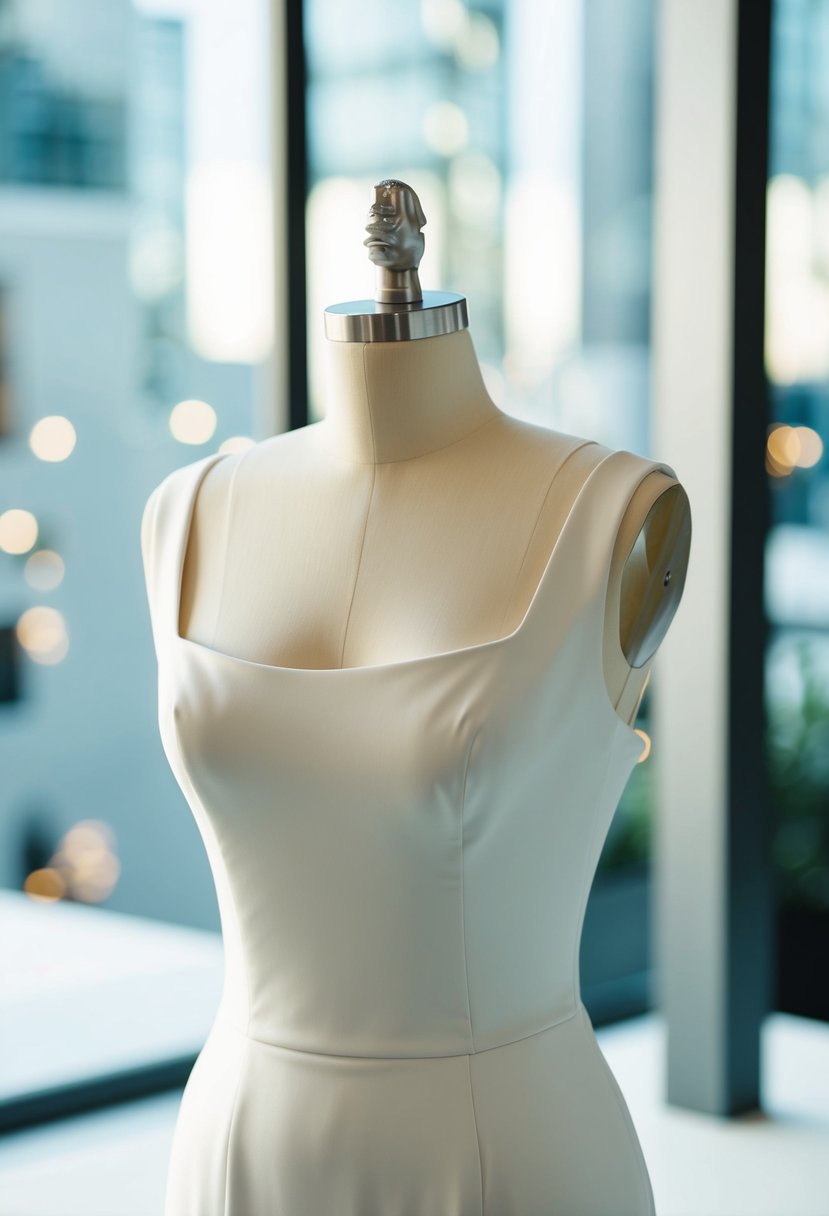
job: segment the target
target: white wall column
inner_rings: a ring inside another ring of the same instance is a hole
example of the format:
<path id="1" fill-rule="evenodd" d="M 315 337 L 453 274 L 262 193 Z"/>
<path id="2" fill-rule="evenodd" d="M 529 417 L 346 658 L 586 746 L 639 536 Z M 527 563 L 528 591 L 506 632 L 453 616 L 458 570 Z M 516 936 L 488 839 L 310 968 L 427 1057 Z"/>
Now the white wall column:
<path id="1" fill-rule="evenodd" d="M 673 463 L 690 499 L 692 514 L 691 560 L 682 604 L 660 654 L 654 688 L 657 798 L 655 908 L 658 1001 L 668 1024 L 667 1100 L 714 1114 L 733 1114 L 759 1104 L 760 1028 L 767 1008 L 772 950 L 762 708 L 764 643 L 762 572 L 767 488 L 763 460 L 767 411 L 763 367 L 763 285 L 770 0 L 661 0 L 658 16 L 656 108 L 653 451 Z"/>

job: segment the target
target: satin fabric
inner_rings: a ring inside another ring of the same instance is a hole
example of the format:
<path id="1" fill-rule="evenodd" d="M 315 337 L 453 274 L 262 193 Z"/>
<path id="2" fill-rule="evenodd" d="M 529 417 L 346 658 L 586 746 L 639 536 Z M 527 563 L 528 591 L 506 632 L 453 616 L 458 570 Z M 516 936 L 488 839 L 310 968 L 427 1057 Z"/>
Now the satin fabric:
<path id="1" fill-rule="evenodd" d="M 225 983 L 219 1011 L 183 1094 L 169 1164 L 165 1216 L 649 1216 L 655 1209 L 644 1157 L 621 1091 L 603 1058 L 579 994 L 579 944 L 587 897 L 613 813 L 645 742 L 617 713 L 606 690 L 602 665 L 602 632 L 612 549 L 628 503 L 646 474 L 671 468 L 621 449 L 602 458 L 580 489 L 521 624 L 502 638 L 434 655 L 364 667 L 309 669 L 260 664 L 211 649 L 178 634 L 182 568 L 197 488 L 218 453 L 179 468 L 162 481 L 152 509 L 147 586 L 159 675 L 159 727 L 166 756 L 201 832 L 216 885 L 225 951 Z"/>

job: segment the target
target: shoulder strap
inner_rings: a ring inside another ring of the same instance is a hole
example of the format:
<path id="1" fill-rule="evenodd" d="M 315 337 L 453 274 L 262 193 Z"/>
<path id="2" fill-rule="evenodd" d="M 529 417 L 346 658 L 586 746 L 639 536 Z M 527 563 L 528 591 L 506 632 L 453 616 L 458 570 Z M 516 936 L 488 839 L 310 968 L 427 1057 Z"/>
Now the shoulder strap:
<path id="1" fill-rule="evenodd" d="M 196 493 L 206 471 L 224 453 L 211 453 L 205 457 L 173 470 L 152 491 L 145 504 L 141 522 L 141 546 L 147 596 L 156 656 L 160 658 L 166 643 L 177 635 L 182 567 Z"/>
<path id="2" fill-rule="evenodd" d="M 581 617 L 589 634 L 588 649 L 595 658 L 603 680 L 602 662 L 604 615 L 613 552 L 624 515 L 640 482 L 652 471 L 661 470 L 675 478 L 675 472 L 669 465 L 643 457 L 624 449 L 608 452 L 592 467 L 577 494 L 521 628 L 526 644 L 537 653 L 548 645 L 555 646 L 562 635 Z M 541 639 L 534 633 L 540 631 Z"/>
<path id="3" fill-rule="evenodd" d="M 621 449 L 605 462 L 607 475 L 594 499 L 596 515 L 593 530 L 595 541 L 595 586 L 590 589 L 585 610 L 587 634 L 586 677 L 594 684 L 597 701 L 611 709 L 614 721 L 624 722 L 612 700 L 606 684 L 604 666 L 605 638 L 612 559 L 623 521 L 633 498 L 643 480 L 656 470 L 675 478 L 676 474 L 670 465 Z M 619 604 L 611 614 L 618 631 Z M 615 590 L 618 597 L 618 585 Z"/>

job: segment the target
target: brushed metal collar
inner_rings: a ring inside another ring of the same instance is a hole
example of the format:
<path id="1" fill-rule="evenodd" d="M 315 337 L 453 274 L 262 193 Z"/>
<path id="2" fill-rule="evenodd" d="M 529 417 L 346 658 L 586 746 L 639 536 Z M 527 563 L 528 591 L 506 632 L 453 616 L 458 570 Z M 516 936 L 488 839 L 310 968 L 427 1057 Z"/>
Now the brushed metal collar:
<path id="1" fill-rule="evenodd" d="M 324 317 L 326 337 L 333 341 L 356 342 L 383 342 L 412 340 L 448 334 L 466 328 L 468 324 L 466 297 L 452 293 L 426 291 L 421 301 L 404 304 L 383 304 L 373 300 L 362 300 L 333 305 L 325 309 Z"/>

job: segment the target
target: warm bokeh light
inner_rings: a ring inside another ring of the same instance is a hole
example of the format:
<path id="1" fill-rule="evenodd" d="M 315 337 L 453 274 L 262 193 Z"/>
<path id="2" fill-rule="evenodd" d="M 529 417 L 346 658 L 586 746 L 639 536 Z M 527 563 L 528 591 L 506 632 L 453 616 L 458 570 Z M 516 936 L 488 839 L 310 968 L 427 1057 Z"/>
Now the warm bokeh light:
<path id="1" fill-rule="evenodd" d="M 76 431 L 69 419 L 61 415 L 51 415 L 40 419 L 31 430 L 29 437 L 29 444 L 32 451 L 39 459 L 50 462 L 59 462 L 67 459 L 76 446 Z"/>
<path id="2" fill-rule="evenodd" d="M 219 446 L 218 451 L 223 454 L 229 454 L 238 453 L 247 450 L 252 447 L 256 446 L 256 441 L 250 437 L 244 436 L 233 436 L 223 441 Z"/>
<path id="3" fill-rule="evenodd" d="M 38 591 L 47 591 L 54 590 L 62 582 L 65 571 L 65 563 L 58 553 L 50 549 L 39 549 L 32 553 L 25 563 L 24 570 L 24 576 L 29 586 Z"/>
<path id="4" fill-rule="evenodd" d="M 21 554 L 29 551 L 36 542 L 38 534 L 38 525 L 35 516 L 25 509 L 11 508 L 0 514 L 0 548 L 11 554 Z"/>
<path id="5" fill-rule="evenodd" d="M 85 902 L 99 902 L 110 895 L 120 874 L 120 862 L 115 853 L 115 834 L 110 824 L 99 819 L 86 819 L 78 822 L 65 833 L 58 849 L 51 860 L 63 877 L 67 891 L 73 899 Z"/>
<path id="6" fill-rule="evenodd" d="M 89 903 L 100 902 L 109 896 L 117 883 L 121 870 L 121 864 L 116 854 L 115 834 L 111 825 L 100 819 L 80 820 L 67 830 L 46 866 L 32 872 L 25 880 L 24 890 L 34 898 L 49 900 L 66 899 Z"/>
<path id="7" fill-rule="evenodd" d="M 186 399 L 175 405 L 170 414 L 169 425 L 172 435 L 180 442 L 190 444 L 202 444 L 208 442 L 216 431 L 217 417 L 215 410 L 206 402 L 196 399 Z"/>
<path id="8" fill-rule="evenodd" d="M 109 850 L 114 843 L 115 838 L 113 828 L 103 820 L 90 819 L 80 821 L 67 831 L 63 838 L 61 849 L 66 858 L 74 864 L 90 856 L 96 857 Z"/>
<path id="9" fill-rule="evenodd" d="M 120 861 L 112 853 L 105 853 L 98 861 L 94 869 L 87 872 L 77 872 L 73 873 L 71 889 L 73 898 L 80 901 L 92 903 L 104 900 L 112 893 L 120 874 Z"/>
<path id="10" fill-rule="evenodd" d="M 640 728 L 635 728 L 635 733 L 641 737 L 645 744 L 645 748 L 640 757 L 638 758 L 637 763 L 642 763 L 649 757 L 651 750 L 651 739 L 647 732 Z"/>
<path id="11" fill-rule="evenodd" d="M 788 466 L 786 467 L 778 465 L 769 454 L 767 449 L 765 459 L 765 468 L 767 473 L 771 476 L 778 478 L 782 478 L 790 475 L 794 466 Z"/>
<path id="12" fill-rule="evenodd" d="M 811 468 L 821 459 L 824 450 L 823 443 L 818 433 L 812 428 L 805 426 L 792 426 L 785 424 L 776 424 L 769 430 L 766 451 L 766 469 L 771 476 L 784 477 L 790 474 L 795 467 Z"/>
<path id="13" fill-rule="evenodd" d="M 767 438 L 766 455 L 766 466 L 769 472 L 776 476 L 784 476 L 791 472 L 797 463 L 800 450 L 799 439 L 793 427 L 783 424 L 774 426 L 770 431 Z"/>
<path id="14" fill-rule="evenodd" d="M 42 664 L 55 664 L 64 658 L 68 650 L 68 636 L 64 619 L 61 613 L 50 607 L 39 605 L 25 610 L 18 619 L 16 626 L 16 637 L 31 659 Z"/>
<path id="15" fill-rule="evenodd" d="M 441 156 L 449 157 L 459 152 L 466 146 L 469 136 L 468 121 L 462 109 L 453 102 L 439 101 L 431 104 L 426 110 L 423 117 L 423 130 L 425 139 L 431 148 Z"/>
<path id="16" fill-rule="evenodd" d="M 66 890 L 66 885 L 59 871 L 51 867 L 44 867 L 33 871 L 24 879 L 23 890 L 32 898 L 48 902 L 53 902 L 62 898 Z"/>

